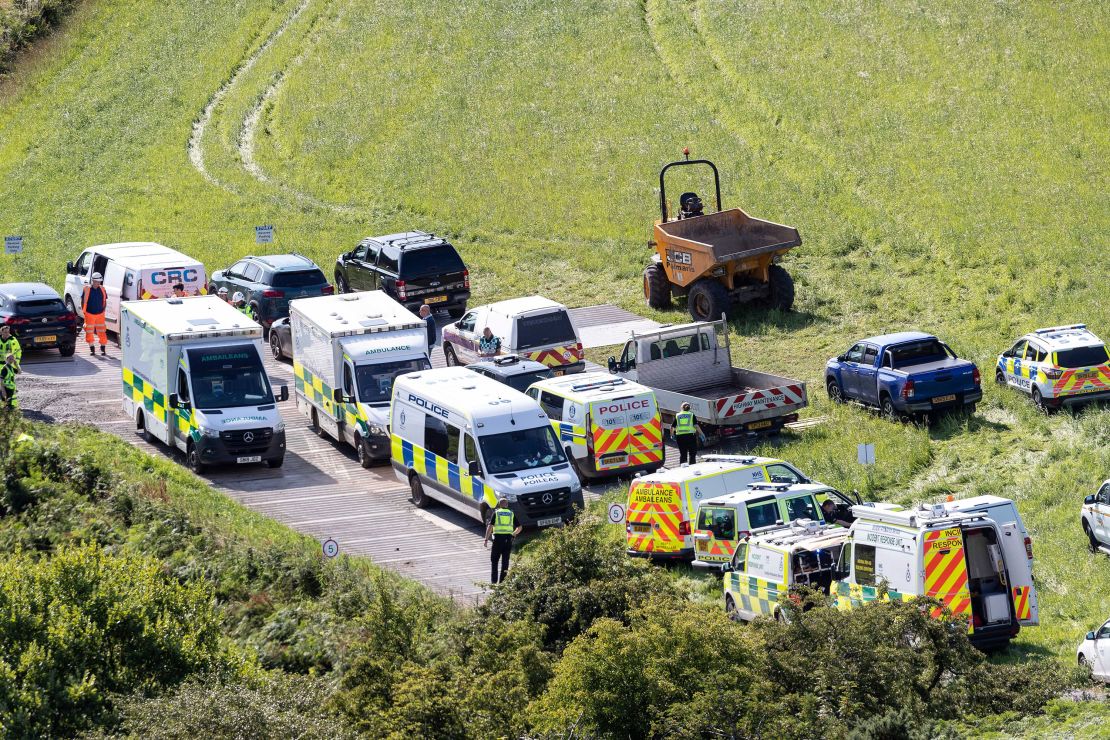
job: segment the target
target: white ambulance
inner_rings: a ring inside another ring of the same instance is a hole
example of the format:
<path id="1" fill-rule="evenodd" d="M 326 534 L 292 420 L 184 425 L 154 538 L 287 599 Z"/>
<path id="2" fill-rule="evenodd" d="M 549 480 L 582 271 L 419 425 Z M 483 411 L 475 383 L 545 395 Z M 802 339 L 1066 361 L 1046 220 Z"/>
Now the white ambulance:
<path id="1" fill-rule="evenodd" d="M 275 402 L 288 399 L 288 389 L 283 385 L 276 400 L 262 362 L 261 326 L 215 296 L 125 302 L 121 309 L 123 409 L 147 441 L 158 440 L 185 453 L 188 466 L 198 473 L 215 464 L 265 463 L 273 469 L 282 466 L 286 448 L 285 427 Z"/>
<path id="2" fill-rule="evenodd" d="M 107 331 L 120 332 L 120 302 L 172 297 L 174 285 L 180 283 L 189 297 L 206 294 L 206 274 L 204 264 L 178 251 L 153 242 L 128 242 L 94 246 L 85 250 L 75 262 L 67 263 L 67 276 L 65 281 L 64 300 L 69 310 L 80 315 L 84 288 L 91 283 L 91 275 L 101 273 L 107 298 L 105 321 Z"/>
<path id="3" fill-rule="evenodd" d="M 390 458 L 389 413 L 393 385 L 398 375 L 430 368 L 426 327 L 424 322 L 382 291 L 368 291 L 295 300 L 289 303 L 297 409 L 308 418 L 317 436 L 326 435 L 354 446 L 362 467 Z"/>
<path id="4" fill-rule="evenodd" d="M 1008 536 L 1003 527 L 985 514 L 950 511 L 941 503 L 908 510 L 888 503 L 854 507 L 849 538 L 843 549 L 836 587 L 837 608 L 848 610 L 875 600 L 903 601 L 924 596 L 938 599 L 953 617 L 967 619 L 970 640 L 983 650 L 1006 645 L 1025 626 L 1038 625 L 1037 597 L 1026 547 L 1016 533 Z"/>
<path id="5" fill-rule="evenodd" d="M 519 525 L 541 527 L 559 525 L 573 517 L 575 507 L 583 508 L 582 488 L 547 417 L 531 398 L 503 384 L 460 367 L 451 367 L 398 376 L 394 385 L 391 418 L 392 465 L 398 479 L 409 484 L 414 505 L 423 509 L 434 499 L 485 522 L 501 496 L 506 497 Z"/>
<path id="6" fill-rule="evenodd" d="M 652 390 L 635 382 L 615 377 L 605 372 L 593 372 L 545 379 L 532 384 L 525 393 L 538 402 L 551 421 L 567 454 L 581 478 L 597 478 L 618 474 L 630 474 L 642 471 L 654 472 L 662 466 L 664 459 L 661 419 Z"/>

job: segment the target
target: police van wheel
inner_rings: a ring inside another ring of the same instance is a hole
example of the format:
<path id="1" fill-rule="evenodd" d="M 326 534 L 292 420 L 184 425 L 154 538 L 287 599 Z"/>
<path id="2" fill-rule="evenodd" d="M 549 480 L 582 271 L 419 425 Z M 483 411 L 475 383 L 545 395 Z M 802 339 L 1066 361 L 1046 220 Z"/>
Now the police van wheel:
<path id="1" fill-rule="evenodd" d="M 141 411 L 137 414 L 136 421 L 137 429 L 143 441 L 149 443 L 154 443 L 156 439 L 150 431 L 146 422 L 145 413 Z"/>
<path id="2" fill-rule="evenodd" d="M 731 594 L 726 594 L 725 599 L 725 607 L 727 616 L 734 621 L 740 621 L 739 613 L 738 612 L 735 601 Z"/>
<path id="3" fill-rule="evenodd" d="M 418 475 L 413 474 L 410 478 L 410 486 L 412 502 L 416 508 L 423 509 L 428 507 L 431 502 L 424 492 L 423 487 Z"/>
<path id="4" fill-rule="evenodd" d="M 207 470 L 207 466 L 201 461 L 199 452 L 194 443 L 189 441 L 186 452 L 186 464 L 188 468 L 198 475 L 202 474 Z"/>
<path id="5" fill-rule="evenodd" d="M 373 461 L 366 441 L 360 436 L 356 434 L 355 439 L 355 446 L 359 464 L 363 469 L 369 469 L 372 465 Z"/>
<path id="6" fill-rule="evenodd" d="M 326 438 L 326 433 L 320 424 L 317 410 L 313 408 L 310 419 L 311 427 L 312 432 L 319 438 Z"/>
<path id="7" fill-rule="evenodd" d="M 459 365 L 457 357 L 452 347 L 448 344 L 444 346 L 445 362 L 447 366 L 455 366 Z"/>

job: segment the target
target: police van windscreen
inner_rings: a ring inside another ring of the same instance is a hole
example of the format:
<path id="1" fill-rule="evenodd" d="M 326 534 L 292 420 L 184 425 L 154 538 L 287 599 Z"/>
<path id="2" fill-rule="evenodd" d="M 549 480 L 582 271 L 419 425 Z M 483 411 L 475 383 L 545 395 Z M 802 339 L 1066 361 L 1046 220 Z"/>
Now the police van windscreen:
<path id="1" fill-rule="evenodd" d="M 411 278 L 452 273 L 461 273 L 465 268 L 462 260 L 456 251 L 452 246 L 446 244 L 438 246 L 423 248 L 401 252 L 399 275 L 403 278 Z"/>
<path id="2" fill-rule="evenodd" d="M 274 403 L 272 391 L 258 353 L 252 345 L 242 345 L 203 349 L 187 350 L 189 363 L 193 405 L 199 409 L 217 409 Z"/>
<path id="3" fill-rule="evenodd" d="M 546 313 L 521 317 L 517 322 L 517 346 L 521 348 L 536 347 L 557 344 L 573 344 L 577 342 L 574 331 L 567 312 L 559 310 Z"/>
<path id="4" fill-rule="evenodd" d="M 945 360 L 948 355 L 940 341 L 936 339 L 930 339 L 899 345 L 890 349 L 893 360 L 893 369 L 901 368 Z"/>
<path id="5" fill-rule="evenodd" d="M 1057 366 L 1070 369 L 1097 366 L 1110 362 L 1105 345 L 1099 345 L 1057 351 Z"/>
<path id="6" fill-rule="evenodd" d="M 515 430 L 504 433 L 480 436 L 479 440 L 488 474 L 516 472 L 558 464 L 567 461 L 550 425 L 546 423 L 543 427 Z"/>
<path id="7" fill-rule="evenodd" d="M 355 373 L 359 401 L 368 404 L 378 404 L 385 405 L 390 403 L 394 381 L 400 375 L 407 373 L 430 369 L 430 363 L 424 357 L 415 359 L 356 366 Z"/>
<path id="8" fill-rule="evenodd" d="M 326 280 L 322 272 L 317 269 L 311 269 L 309 270 L 281 271 L 274 274 L 272 283 L 274 288 L 299 288 L 316 286 L 325 284 Z"/>
<path id="9" fill-rule="evenodd" d="M 14 314 L 20 316 L 51 316 L 66 313 L 67 309 L 61 299 L 55 298 L 46 298 L 44 299 L 27 299 L 16 302 L 14 306 Z"/>

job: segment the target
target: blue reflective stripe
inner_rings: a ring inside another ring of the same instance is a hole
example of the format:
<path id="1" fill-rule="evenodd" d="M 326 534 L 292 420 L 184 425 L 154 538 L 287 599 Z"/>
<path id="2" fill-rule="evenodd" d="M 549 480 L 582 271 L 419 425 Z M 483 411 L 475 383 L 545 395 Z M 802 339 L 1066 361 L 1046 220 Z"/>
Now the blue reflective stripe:
<path id="1" fill-rule="evenodd" d="M 449 462 L 447 466 L 449 486 L 456 491 L 461 491 L 460 472 L 457 465 Z"/>
<path id="2" fill-rule="evenodd" d="M 414 455 L 412 443 L 408 441 L 402 441 L 402 448 L 403 460 L 406 467 L 411 468 L 414 466 Z"/>

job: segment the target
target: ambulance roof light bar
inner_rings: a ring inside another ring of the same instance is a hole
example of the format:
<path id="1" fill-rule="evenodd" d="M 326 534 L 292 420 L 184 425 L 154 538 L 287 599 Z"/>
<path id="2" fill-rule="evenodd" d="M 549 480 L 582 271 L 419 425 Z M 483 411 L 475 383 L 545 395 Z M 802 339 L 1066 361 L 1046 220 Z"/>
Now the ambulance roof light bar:
<path id="1" fill-rule="evenodd" d="M 746 465 L 754 465 L 757 459 L 755 456 L 747 456 L 723 454 L 710 454 L 701 456 L 705 462 L 729 462 L 738 463 Z"/>

